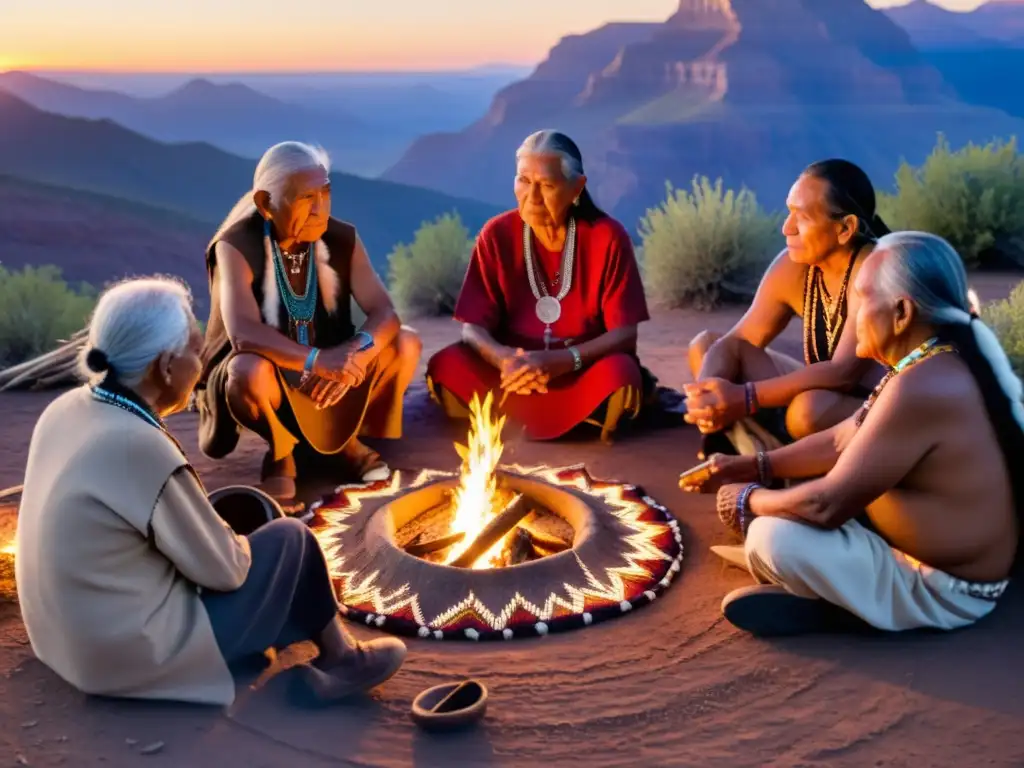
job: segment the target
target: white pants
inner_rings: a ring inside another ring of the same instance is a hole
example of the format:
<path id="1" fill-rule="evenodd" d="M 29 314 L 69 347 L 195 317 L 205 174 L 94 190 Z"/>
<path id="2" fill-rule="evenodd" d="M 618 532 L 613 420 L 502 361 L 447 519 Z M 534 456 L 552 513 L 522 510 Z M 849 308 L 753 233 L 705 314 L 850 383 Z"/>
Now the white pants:
<path id="1" fill-rule="evenodd" d="M 992 611 L 1008 582 L 978 584 L 964 581 L 924 564 L 889 546 L 887 541 L 853 520 L 836 530 L 824 530 L 780 518 L 756 518 L 749 527 L 745 547 L 748 568 L 758 581 L 779 585 L 798 596 L 824 599 L 849 611 L 876 628 L 893 631 L 921 628 L 954 629 L 972 624 Z"/>

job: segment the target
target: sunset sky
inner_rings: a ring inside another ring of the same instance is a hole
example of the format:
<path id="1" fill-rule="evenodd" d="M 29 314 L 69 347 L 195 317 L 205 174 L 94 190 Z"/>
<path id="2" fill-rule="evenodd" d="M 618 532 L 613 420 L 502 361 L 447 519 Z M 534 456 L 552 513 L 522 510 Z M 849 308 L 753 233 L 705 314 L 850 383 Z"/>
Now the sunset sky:
<path id="1" fill-rule="evenodd" d="M 662 20 L 674 11 L 679 0 L 520 0 L 509 4 L 480 0 L 197 0 L 154 2 L 148 0 L 0 0 L 0 71 L 13 68 L 175 72 L 395 70 L 460 68 L 495 62 L 523 64 L 536 63 L 562 35 L 586 31 L 610 20 Z M 976 7 L 981 0 L 939 0 L 939 4 L 958 11 Z M 903 4 L 904 0 L 869 0 L 876 6 Z"/>

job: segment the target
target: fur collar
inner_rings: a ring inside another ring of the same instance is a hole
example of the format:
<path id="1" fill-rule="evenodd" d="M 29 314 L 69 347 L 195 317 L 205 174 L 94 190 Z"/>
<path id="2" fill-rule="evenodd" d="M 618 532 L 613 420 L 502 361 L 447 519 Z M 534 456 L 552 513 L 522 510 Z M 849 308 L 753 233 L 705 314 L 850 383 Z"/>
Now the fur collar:
<path id="1" fill-rule="evenodd" d="M 315 262 L 319 294 L 326 310 L 332 315 L 336 313 L 338 304 L 340 282 L 339 277 L 330 264 L 330 253 L 326 245 L 321 239 L 314 244 Z M 269 237 L 264 236 L 265 264 L 263 279 L 263 291 L 262 314 L 265 323 L 280 330 L 279 324 L 281 299 L 278 289 L 275 272 L 274 256 Z"/>

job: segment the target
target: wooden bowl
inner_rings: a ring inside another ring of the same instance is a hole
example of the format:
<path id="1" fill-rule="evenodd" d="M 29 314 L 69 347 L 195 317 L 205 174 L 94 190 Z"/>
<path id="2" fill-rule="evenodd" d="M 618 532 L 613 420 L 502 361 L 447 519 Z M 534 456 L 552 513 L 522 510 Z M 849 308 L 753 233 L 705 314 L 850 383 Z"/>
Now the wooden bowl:
<path id="1" fill-rule="evenodd" d="M 480 682 L 472 679 L 458 682 L 441 684 L 427 689 L 418 694 L 412 703 L 411 716 L 414 722 L 422 728 L 432 731 L 447 731 L 465 727 L 482 719 L 486 711 L 488 695 L 487 688 Z"/>

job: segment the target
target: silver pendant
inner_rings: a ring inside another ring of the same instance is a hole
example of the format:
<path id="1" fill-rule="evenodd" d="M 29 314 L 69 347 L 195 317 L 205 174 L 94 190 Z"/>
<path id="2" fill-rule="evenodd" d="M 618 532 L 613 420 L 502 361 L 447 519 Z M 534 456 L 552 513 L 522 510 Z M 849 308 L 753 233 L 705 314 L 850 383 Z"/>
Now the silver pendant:
<path id="1" fill-rule="evenodd" d="M 539 320 L 547 326 L 549 326 L 557 321 L 561 315 L 561 306 L 559 300 L 551 296 L 543 296 L 537 301 L 535 309 L 536 315 Z"/>

